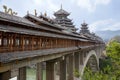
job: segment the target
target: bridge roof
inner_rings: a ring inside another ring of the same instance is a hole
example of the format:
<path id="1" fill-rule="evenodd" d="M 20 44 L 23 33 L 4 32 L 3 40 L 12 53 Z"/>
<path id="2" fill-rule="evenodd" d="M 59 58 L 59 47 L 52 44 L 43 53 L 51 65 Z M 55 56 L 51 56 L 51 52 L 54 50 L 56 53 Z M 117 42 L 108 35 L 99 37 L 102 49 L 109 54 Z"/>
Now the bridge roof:
<path id="1" fill-rule="evenodd" d="M 63 38 L 77 40 L 86 41 L 90 41 L 85 39 L 73 37 L 72 36 L 62 35 L 50 33 L 37 31 L 31 30 L 26 29 L 18 28 L 12 26 L 0 25 L 0 31 L 9 32 L 22 34 L 26 34 L 40 36 L 52 37 L 57 38 Z"/>
<path id="2" fill-rule="evenodd" d="M 61 30 L 65 29 L 61 27 L 61 26 L 50 23 L 42 19 L 39 18 L 41 17 L 37 17 L 31 14 L 27 14 L 24 18 L 26 18 L 27 20 L 27 17 L 31 17 L 32 19 L 37 20 L 37 21 L 50 26 L 51 28 L 52 26 L 55 30 L 56 28 L 60 30 Z M 28 19 L 28 20 L 29 20 L 30 19 Z"/>
<path id="3" fill-rule="evenodd" d="M 59 30 L 49 28 L 44 26 L 44 27 L 33 23 L 28 20 L 27 19 L 16 16 L 14 16 L 1 12 L 0 13 L 0 20 L 3 21 L 4 21 L 17 24 L 17 25 L 24 25 L 25 27 L 29 27 L 36 28 L 41 30 L 41 29 L 49 31 L 49 33 L 45 32 L 37 31 L 35 30 L 31 30 L 27 28 L 28 29 L 20 28 L 17 26 L 10 26 L 6 25 L 5 27 L 5 25 L 1 25 L 0 27 L 1 29 L 0 30 L 6 32 L 20 33 L 23 34 L 35 35 L 42 36 L 54 37 L 61 38 L 73 39 L 85 41 L 89 41 L 90 40 L 85 37 L 81 37 L 80 35 L 72 33 L 66 33 Z M 41 20 L 38 18 L 34 16 L 34 19 L 38 19 L 37 20 L 42 22 L 47 23 L 53 26 L 53 25 L 54 24 L 51 24 L 42 20 Z M 55 27 L 62 29 L 61 28 L 55 25 L 54 26 Z M 32 17 L 33 19 L 33 15 L 31 15 Z M 51 30 L 52 33 L 50 33 Z M 22 27 L 24 26 L 20 26 Z M 57 33 L 59 34 L 56 34 Z"/>
<path id="4" fill-rule="evenodd" d="M 3 19 L 7 21 L 19 24 L 30 25 L 35 25 L 35 24 L 24 18 L 23 18 L 16 16 L 11 15 L 0 11 L 0 19 Z"/>
<path id="5" fill-rule="evenodd" d="M 42 22 L 42 23 L 51 25 L 50 29 L 52 27 L 53 27 L 61 29 L 61 30 L 65 29 L 67 29 L 63 27 L 59 25 L 59 26 L 55 24 L 48 23 L 48 22 L 43 20 L 38 17 L 35 16 L 31 14 L 29 14 L 24 17 L 27 17 L 25 18 L 30 17 L 38 21 L 38 22 Z M 79 34 L 78 36 L 78 34 L 70 33 L 69 34 L 70 36 L 71 35 L 75 37 L 79 37 L 80 39 L 80 37 L 85 39 L 86 38 L 87 40 L 87 37 L 84 36 L 84 37 Z M 62 34 L 67 34 L 68 36 L 68 34 L 69 33 L 60 32 L 62 31 L 56 31 L 59 32 Z M 45 26 L 44 25 L 44 27 L 45 27 Z"/>

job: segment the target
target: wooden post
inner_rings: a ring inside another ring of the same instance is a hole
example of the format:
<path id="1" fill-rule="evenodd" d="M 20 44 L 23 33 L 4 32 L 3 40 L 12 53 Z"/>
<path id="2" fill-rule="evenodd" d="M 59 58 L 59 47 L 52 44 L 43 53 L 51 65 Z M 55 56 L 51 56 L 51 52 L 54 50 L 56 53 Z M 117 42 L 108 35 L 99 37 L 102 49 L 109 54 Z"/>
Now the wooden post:
<path id="1" fill-rule="evenodd" d="M 42 45 L 41 38 L 41 37 L 39 37 L 39 49 L 41 49 L 41 43 Z"/>
<path id="2" fill-rule="evenodd" d="M 10 38 L 10 51 L 13 51 L 13 45 L 12 47 L 13 43 L 13 35 L 11 35 Z"/>
<path id="3" fill-rule="evenodd" d="M 31 42 L 32 46 L 32 50 L 34 50 L 34 37 L 32 37 L 32 41 Z"/>
<path id="4" fill-rule="evenodd" d="M 21 40 L 22 44 L 22 51 L 24 51 L 24 44 L 25 46 L 24 36 L 22 36 L 22 42 Z"/>

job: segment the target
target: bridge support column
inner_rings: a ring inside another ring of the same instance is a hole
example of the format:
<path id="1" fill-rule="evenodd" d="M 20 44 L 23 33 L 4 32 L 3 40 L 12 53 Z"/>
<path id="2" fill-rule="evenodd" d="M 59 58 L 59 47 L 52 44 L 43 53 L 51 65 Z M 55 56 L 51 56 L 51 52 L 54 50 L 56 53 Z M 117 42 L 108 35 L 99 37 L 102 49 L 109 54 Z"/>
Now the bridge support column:
<path id="1" fill-rule="evenodd" d="M 43 79 L 43 75 L 42 66 L 42 61 L 41 63 L 37 63 L 37 72 L 36 79 L 38 80 L 42 80 Z"/>
<path id="2" fill-rule="evenodd" d="M 19 75 L 18 80 L 26 80 L 26 67 L 23 67 L 19 69 Z"/>
<path id="3" fill-rule="evenodd" d="M 74 66 L 73 68 L 74 64 L 74 60 L 73 55 L 70 55 L 68 60 L 68 64 L 67 69 L 68 67 L 68 78 L 66 79 L 70 80 L 74 80 L 73 72 L 74 70 Z"/>
<path id="4" fill-rule="evenodd" d="M 1 73 L 0 74 L 0 80 L 9 80 L 11 77 L 11 72 L 9 71 Z"/>
<path id="5" fill-rule="evenodd" d="M 54 80 L 54 62 L 51 61 L 47 61 L 46 64 L 46 80 Z"/>
<path id="6" fill-rule="evenodd" d="M 80 56 L 79 54 L 80 58 L 80 65 L 83 65 L 83 58 L 84 60 L 83 52 L 80 52 Z"/>
<path id="7" fill-rule="evenodd" d="M 75 63 L 75 70 L 78 70 L 79 72 L 79 65 L 80 63 L 79 56 L 80 58 L 79 53 L 75 53 L 74 57 L 75 61 L 74 59 Z"/>
<path id="8" fill-rule="evenodd" d="M 66 80 L 66 59 L 61 61 L 60 62 L 60 80 Z"/>
<path id="9" fill-rule="evenodd" d="M 12 69 L 11 72 L 11 78 L 15 78 L 16 76 L 17 80 L 20 80 L 18 79 L 19 75 L 19 69 Z"/>
<path id="10" fill-rule="evenodd" d="M 16 78 L 18 80 L 19 70 L 17 69 L 12 69 L 11 71 L 7 71 L 7 72 L 0 73 L 0 80 L 8 80 L 12 78 Z"/>

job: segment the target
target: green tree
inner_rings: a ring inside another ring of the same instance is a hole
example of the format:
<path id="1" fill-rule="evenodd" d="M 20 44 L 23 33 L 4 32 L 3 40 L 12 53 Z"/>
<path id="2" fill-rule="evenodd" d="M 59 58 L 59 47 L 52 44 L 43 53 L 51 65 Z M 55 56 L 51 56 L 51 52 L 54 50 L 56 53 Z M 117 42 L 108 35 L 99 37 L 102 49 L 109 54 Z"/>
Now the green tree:
<path id="1" fill-rule="evenodd" d="M 110 57 L 114 60 L 118 60 L 116 61 L 120 60 L 120 43 L 116 41 L 111 42 L 107 47 L 106 50 L 108 57 Z"/>
<path id="2" fill-rule="evenodd" d="M 90 69 L 86 68 L 84 72 L 83 79 L 84 80 L 120 80 L 120 43 L 116 41 L 112 41 L 114 42 L 110 42 L 108 46 L 106 47 L 106 51 L 107 57 L 105 59 L 101 59 L 100 62 L 100 71 L 99 71 L 95 73 L 93 73 Z"/>

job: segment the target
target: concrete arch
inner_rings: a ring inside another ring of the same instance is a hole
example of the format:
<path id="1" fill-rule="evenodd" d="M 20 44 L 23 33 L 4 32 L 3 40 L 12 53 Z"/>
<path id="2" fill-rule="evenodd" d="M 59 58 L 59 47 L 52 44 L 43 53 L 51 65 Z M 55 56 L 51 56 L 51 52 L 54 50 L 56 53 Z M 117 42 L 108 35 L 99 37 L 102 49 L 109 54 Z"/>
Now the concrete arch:
<path id="1" fill-rule="evenodd" d="M 81 77 L 83 75 L 85 67 L 86 67 L 88 62 L 91 57 L 95 57 L 93 58 L 95 59 L 97 64 L 96 63 L 98 70 L 99 68 L 99 60 L 97 56 L 95 51 L 93 50 L 91 50 L 91 52 L 90 50 L 88 54 L 87 52 L 87 55 L 85 59 L 84 63 L 81 70 Z"/>

